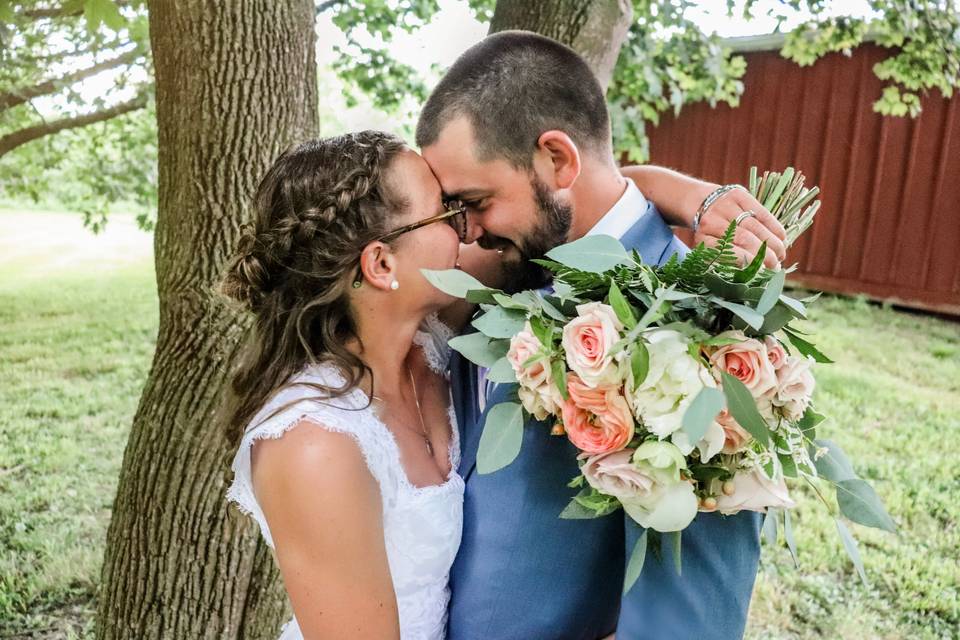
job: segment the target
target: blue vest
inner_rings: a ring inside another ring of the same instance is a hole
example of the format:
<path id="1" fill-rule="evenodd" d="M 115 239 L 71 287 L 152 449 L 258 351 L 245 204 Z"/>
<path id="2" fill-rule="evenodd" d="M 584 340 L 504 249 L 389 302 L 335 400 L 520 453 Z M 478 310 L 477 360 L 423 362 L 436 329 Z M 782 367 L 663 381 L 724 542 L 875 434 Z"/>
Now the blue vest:
<path id="1" fill-rule="evenodd" d="M 510 465 L 488 476 L 476 473 L 476 453 L 486 414 L 478 411 L 478 368 L 455 353 L 451 363 L 453 395 L 462 445 L 461 475 L 466 479 L 463 540 L 451 574 L 451 600 L 448 633 L 449 640 L 552 639 L 595 640 L 617 630 L 617 640 L 656 639 L 728 640 L 742 636 L 750 594 L 759 561 L 759 514 L 725 517 L 701 513 L 683 536 L 683 575 L 677 577 L 668 548 L 661 563 L 650 553 L 639 581 L 620 604 L 626 557 L 642 530 L 620 511 L 594 520 L 565 520 L 557 517 L 577 491 L 565 485 L 579 473 L 575 447 L 564 437 L 551 436 L 549 424 L 530 420 L 525 426 L 520 456 Z M 646 213 L 621 239 L 626 249 L 637 249 L 647 264 L 662 264 L 674 253 L 685 254 L 687 248 L 675 237 L 651 202 Z M 505 400 L 508 385 L 497 385 L 486 400 L 487 409 Z"/>

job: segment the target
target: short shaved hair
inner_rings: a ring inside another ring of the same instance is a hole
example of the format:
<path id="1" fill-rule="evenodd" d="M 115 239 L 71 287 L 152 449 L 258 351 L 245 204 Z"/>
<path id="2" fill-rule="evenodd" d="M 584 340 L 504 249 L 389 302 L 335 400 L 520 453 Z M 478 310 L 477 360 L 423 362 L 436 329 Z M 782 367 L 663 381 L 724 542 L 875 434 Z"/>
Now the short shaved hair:
<path id="1" fill-rule="evenodd" d="M 444 127 L 459 117 L 466 117 L 473 127 L 479 159 L 486 162 L 501 156 L 517 168 L 530 168 L 540 135 L 548 130 L 564 131 L 582 151 L 612 156 L 610 122 L 603 90 L 586 61 L 570 48 L 549 38 L 525 31 L 505 31 L 488 36 L 461 55 L 443 77 L 423 107 L 416 130 L 416 142 L 421 149 L 435 143 Z"/>

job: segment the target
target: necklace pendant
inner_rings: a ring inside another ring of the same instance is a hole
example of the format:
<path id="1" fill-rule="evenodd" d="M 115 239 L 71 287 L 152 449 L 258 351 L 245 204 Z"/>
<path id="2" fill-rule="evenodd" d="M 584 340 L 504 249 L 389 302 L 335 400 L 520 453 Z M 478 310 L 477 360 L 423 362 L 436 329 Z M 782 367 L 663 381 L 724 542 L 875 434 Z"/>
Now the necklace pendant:
<path id="1" fill-rule="evenodd" d="M 430 442 L 429 438 L 424 437 L 424 439 L 428 453 L 432 458 L 434 454 L 434 452 L 433 447 L 431 442 Z"/>

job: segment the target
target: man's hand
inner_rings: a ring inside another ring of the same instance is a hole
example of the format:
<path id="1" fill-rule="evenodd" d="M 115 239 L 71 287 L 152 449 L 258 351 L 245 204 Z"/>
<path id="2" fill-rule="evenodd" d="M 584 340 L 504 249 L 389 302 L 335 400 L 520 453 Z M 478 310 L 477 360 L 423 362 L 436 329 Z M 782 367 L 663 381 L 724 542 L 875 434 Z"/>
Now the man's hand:
<path id="1" fill-rule="evenodd" d="M 769 268 L 778 267 L 785 258 L 786 248 L 784 243 L 786 236 L 783 226 L 764 206 L 744 189 L 733 189 L 722 196 L 712 204 L 702 216 L 698 230 L 694 235 L 694 245 L 698 244 L 702 241 L 709 246 L 715 245 L 724 234 L 730 223 L 746 211 L 751 211 L 753 215 L 742 218 L 734 237 L 734 249 L 743 264 L 749 263 L 758 253 L 763 242 L 767 242 L 764 265 Z"/>
<path id="2" fill-rule="evenodd" d="M 730 222 L 746 211 L 752 211 L 754 216 L 743 218 L 734 238 L 734 250 L 744 264 L 749 263 L 757 254 L 763 241 L 768 242 L 764 262 L 768 268 L 777 267 L 785 258 L 785 233 L 781 224 L 754 198 L 746 190 L 734 189 L 725 194 L 713 203 L 702 216 L 698 230 L 694 236 L 694 245 L 702 241 L 709 246 L 714 246 L 724 234 Z M 692 229 L 693 217 L 705 198 L 719 186 L 693 178 L 663 167 L 634 165 L 621 168 L 621 174 L 632 179 L 646 197 L 654 202 L 668 224 Z"/>

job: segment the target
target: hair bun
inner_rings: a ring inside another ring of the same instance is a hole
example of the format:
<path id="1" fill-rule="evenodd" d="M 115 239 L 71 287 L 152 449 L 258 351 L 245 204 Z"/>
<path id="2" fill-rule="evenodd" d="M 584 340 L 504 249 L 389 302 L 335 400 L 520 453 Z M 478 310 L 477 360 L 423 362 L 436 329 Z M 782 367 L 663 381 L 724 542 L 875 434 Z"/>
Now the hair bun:
<path id="1" fill-rule="evenodd" d="M 241 252 L 227 271 L 220 287 L 221 292 L 228 297 L 239 302 L 247 309 L 254 310 L 260 305 L 269 289 L 269 272 L 258 256 L 250 250 Z"/>

